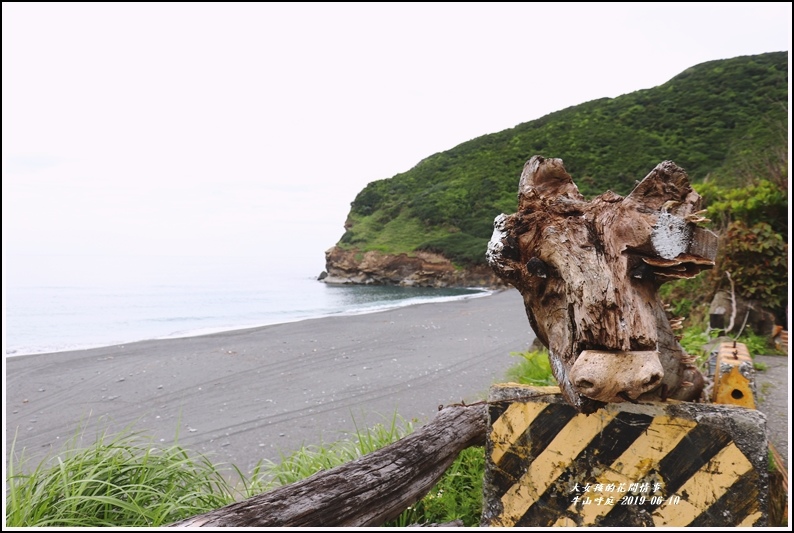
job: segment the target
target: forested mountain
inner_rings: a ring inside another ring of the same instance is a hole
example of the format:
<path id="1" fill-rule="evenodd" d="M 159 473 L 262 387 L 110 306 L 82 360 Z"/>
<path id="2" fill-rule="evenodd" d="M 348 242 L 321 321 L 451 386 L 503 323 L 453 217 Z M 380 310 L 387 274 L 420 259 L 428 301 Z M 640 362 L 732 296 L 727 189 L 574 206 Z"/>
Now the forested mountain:
<path id="1" fill-rule="evenodd" d="M 479 137 L 427 158 L 406 172 L 368 184 L 353 200 L 344 233 L 336 247 L 327 253 L 329 277 L 338 282 L 400 282 L 399 277 L 351 276 L 356 261 L 375 255 L 412 257 L 432 252 L 447 259 L 457 270 L 476 269 L 485 265 L 485 251 L 495 215 L 515 212 L 518 180 L 525 162 L 534 154 L 561 158 L 585 197 L 592 197 L 609 190 L 624 195 L 662 160 L 672 160 L 685 169 L 694 183 L 710 182 L 710 196 L 720 197 L 719 189 L 749 186 L 747 171 L 785 153 L 784 173 L 787 180 L 788 52 L 777 52 L 708 62 L 693 66 L 660 86 L 620 96 L 586 102 L 500 132 Z"/>

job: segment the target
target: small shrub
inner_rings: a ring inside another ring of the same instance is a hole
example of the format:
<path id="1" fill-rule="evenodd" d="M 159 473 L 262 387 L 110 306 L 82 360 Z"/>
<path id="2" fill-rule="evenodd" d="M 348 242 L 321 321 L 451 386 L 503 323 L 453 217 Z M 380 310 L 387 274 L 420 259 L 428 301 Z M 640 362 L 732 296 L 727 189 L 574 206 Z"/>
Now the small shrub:
<path id="1" fill-rule="evenodd" d="M 738 342 L 744 343 L 747 347 L 748 351 L 753 357 L 756 355 L 786 355 L 786 353 L 781 351 L 775 347 L 770 337 L 766 335 L 760 335 L 746 328 L 738 338 Z"/>
<path id="2" fill-rule="evenodd" d="M 775 232 L 769 224 L 761 222 L 750 227 L 742 221 L 735 221 L 729 225 L 726 234 L 721 243 L 722 271 L 729 271 L 735 281 L 739 294 L 745 298 L 759 300 L 776 314 L 779 320 L 785 317 L 785 306 L 788 299 L 788 247 L 781 234 Z"/>
<path id="3" fill-rule="evenodd" d="M 696 326 L 684 329 L 681 335 L 680 344 L 686 353 L 696 358 L 698 365 L 704 365 L 709 356 L 709 352 L 712 347 L 712 343 L 719 336 L 719 331 L 715 330 L 708 332 Z"/>

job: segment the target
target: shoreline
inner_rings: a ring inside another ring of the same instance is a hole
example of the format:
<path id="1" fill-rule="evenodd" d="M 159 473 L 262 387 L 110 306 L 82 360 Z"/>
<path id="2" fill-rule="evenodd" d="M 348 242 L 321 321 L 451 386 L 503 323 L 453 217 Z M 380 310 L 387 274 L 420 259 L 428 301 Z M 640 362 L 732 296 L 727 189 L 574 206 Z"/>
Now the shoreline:
<path id="1" fill-rule="evenodd" d="M 336 441 L 345 436 L 378 423 L 388 424 L 396 414 L 419 425 L 432 418 L 440 405 L 482 399 L 493 381 L 503 379 L 505 370 L 516 363 L 509 352 L 526 350 L 534 338 L 518 291 L 505 290 L 440 302 L 422 302 L 376 312 L 330 316 L 189 337 L 150 340 L 81 350 L 9 356 L 6 360 L 6 449 L 9 454 L 16 433 L 16 451 L 26 448 L 25 456 L 34 463 L 57 451 L 82 427 L 82 445 L 91 445 L 96 435 L 129 427 L 165 444 L 173 444 L 176 434 L 181 447 L 206 455 L 215 464 L 233 464 L 248 473 L 260 460 L 276 461 L 300 447 Z"/>
<path id="2" fill-rule="evenodd" d="M 426 300 L 412 301 L 412 299 L 397 300 L 390 304 L 360 309 L 344 310 L 329 313 L 281 319 L 274 321 L 249 325 L 210 327 L 195 329 L 158 336 L 107 343 L 89 344 L 71 346 L 63 349 L 35 348 L 30 351 L 18 352 L 24 349 L 16 349 L 10 352 L 6 351 L 4 355 L 11 358 L 54 353 L 64 353 L 124 345 L 151 340 L 164 340 L 196 337 L 248 329 L 255 329 L 264 327 L 339 316 L 353 316 L 364 314 L 377 313 L 411 306 L 477 298 L 488 296 L 507 289 L 495 289 L 484 287 L 458 287 L 461 289 L 473 291 L 469 294 L 454 296 L 443 296 Z"/>

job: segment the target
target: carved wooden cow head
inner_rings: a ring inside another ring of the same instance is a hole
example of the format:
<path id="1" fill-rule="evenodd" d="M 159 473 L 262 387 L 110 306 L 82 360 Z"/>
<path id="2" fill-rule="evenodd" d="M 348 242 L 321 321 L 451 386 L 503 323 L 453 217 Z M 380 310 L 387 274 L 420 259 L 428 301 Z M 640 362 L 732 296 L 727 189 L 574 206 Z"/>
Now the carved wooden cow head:
<path id="1" fill-rule="evenodd" d="M 692 277 L 715 264 L 717 238 L 712 232 L 698 227 L 701 197 L 691 188 L 685 172 L 669 160 L 660 164 L 625 198 L 609 191 L 588 202 L 581 194 L 560 160 L 535 156 L 526 163 L 519 182 L 518 213 L 495 217 L 494 232 L 486 256 L 495 273 L 522 293 L 529 322 L 540 340 L 548 347 L 552 368 L 565 399 L 580 412 L 591 413 L 606 402 L 648 400 L 667 397 L 690 401 L 700 395 L 704 380 L 676 339 L 656 290 L 669 279 Z"/>

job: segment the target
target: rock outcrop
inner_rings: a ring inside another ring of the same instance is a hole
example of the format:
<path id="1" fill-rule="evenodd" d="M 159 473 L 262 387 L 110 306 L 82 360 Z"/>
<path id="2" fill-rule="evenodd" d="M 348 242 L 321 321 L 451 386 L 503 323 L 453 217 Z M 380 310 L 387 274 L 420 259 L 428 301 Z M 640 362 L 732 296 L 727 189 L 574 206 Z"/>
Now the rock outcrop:
<path id="1" fill-rule="evenodd" d="M 404 286 L 439 287 L 504 287 L 503 283 L 498 279 L 490 268 L 484 265 L 466 268 L 457 267 L 447 258 L 439 254 L 428 252 L 416 252 L 409 254 L 404 253 L 395 255 L 374 251 L 363 252 L 354 249 L 348 250 L 336 246 L 326 251 L 326 271 L 321 274 L 319 280 L 331 284 L 397 285 Z"/>

